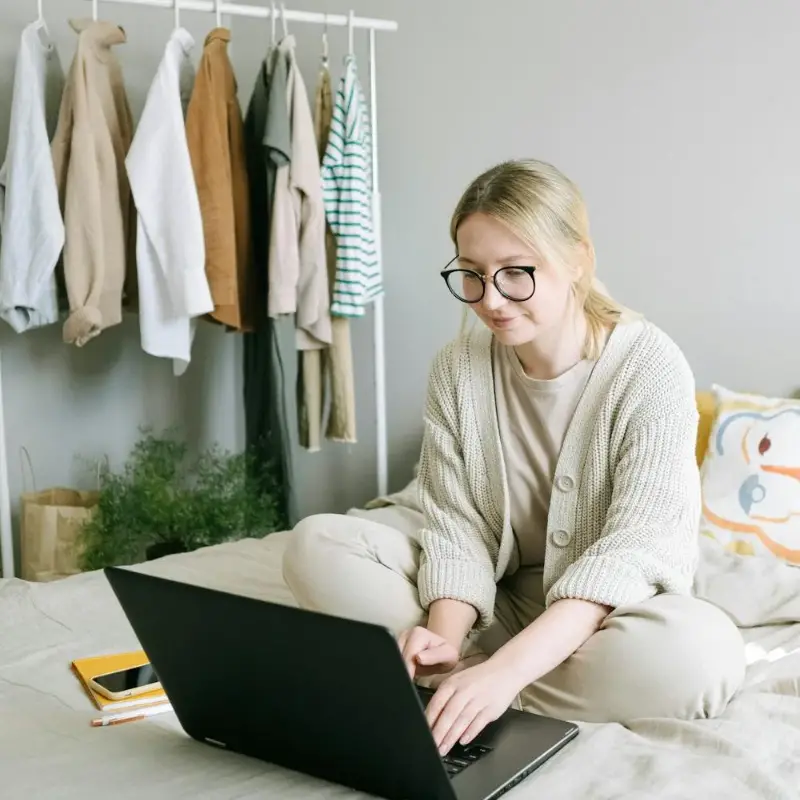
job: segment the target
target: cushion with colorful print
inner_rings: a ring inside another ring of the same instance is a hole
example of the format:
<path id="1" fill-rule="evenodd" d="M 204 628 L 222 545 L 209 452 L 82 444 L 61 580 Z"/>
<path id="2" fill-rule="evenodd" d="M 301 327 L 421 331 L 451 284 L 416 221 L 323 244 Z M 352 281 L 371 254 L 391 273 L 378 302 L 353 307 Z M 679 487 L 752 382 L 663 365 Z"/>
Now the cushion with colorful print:
<path id="1" fill-rule="evenodd" d="M 800 567 L 800 401 L 737 393 L 715 384 L 713 390 L 717 403 L 717 411 L 708 442 L 708 450 L 701 469 L 703 505 L 700 533 L 714 540 L 730 551 L 744 555 L 762 555 L 776 558 Z"/>

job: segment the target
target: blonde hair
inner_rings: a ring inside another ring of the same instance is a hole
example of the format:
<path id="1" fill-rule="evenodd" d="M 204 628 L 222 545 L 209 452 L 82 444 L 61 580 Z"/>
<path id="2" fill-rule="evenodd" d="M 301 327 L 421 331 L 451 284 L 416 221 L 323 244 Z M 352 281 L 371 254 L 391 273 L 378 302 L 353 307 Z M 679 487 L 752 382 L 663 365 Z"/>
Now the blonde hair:
<path id="1" fill-rule="evenodd" d="M 549 164 L 531 159 L 507 161 L 489 169 L 472 182 L 462 196 L 452 216 L 450 231 L 454 245 L 459 226 L 471 214 L 479 212 L 487 214 L 506 224 L 516 235 L 533 247 L 548 263 L 567 271 L 573 279 L 573 290 L 587 322 L 587 332 L 583 356 L 592 360 L 599 357 L 609 330 L 628 310 L 613 300 L 597 278 L 595 252 L 590 236 L 586 206 L 578 187 L 558 170 Z"/>

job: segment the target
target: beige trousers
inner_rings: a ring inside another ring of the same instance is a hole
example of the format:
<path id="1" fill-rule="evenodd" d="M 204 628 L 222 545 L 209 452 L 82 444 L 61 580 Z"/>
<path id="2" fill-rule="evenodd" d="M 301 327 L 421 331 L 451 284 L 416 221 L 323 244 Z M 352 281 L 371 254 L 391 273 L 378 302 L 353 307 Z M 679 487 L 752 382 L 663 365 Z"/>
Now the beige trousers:
<path id="1" fill-rule="evenodd" d="M 624 722 L 643 717 L 708 718 L 719 715 L 742 684 L 745 666 L 743 641 L 738 629 L 719 608 L 695 598 L 663 593 L 641 603 L 617 608 L 606 618 L 599 631 L 561 665 L 525 689 L 519 696 L 519 706 L 524 710 L 568 720 L 594 722 Z M 316 515 L 303 520 L 296 526 L 284 556 L 284 578 L 301 607 L 379 624 L 395 632 L 426 622 L 415 588 L 421 547 L 410 532 L 419 521 L 415 511 L 394 507 L 352 515 Z M 541 570 L 523 569 L 498 584 L 494 624 L 476 636 L 477 647 L 489 656 L 544 611 Z"/>

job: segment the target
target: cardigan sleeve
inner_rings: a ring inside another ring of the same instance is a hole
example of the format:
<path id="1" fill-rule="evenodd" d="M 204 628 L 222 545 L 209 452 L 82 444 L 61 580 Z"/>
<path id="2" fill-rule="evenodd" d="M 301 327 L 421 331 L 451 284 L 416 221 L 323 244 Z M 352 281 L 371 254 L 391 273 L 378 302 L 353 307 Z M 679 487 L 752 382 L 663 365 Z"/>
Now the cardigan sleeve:
<path id="1" fill-rule="evenodd" d="M 460 444 L 457 435 L 457 416 L 450 362 L 452 357 L 451 348 L 445 348 L 436 359 L 429 381 L 423 441 L 418 480 L 420 502 L 426 524 L 421 532 L 422 555 L 418 577 L 418 589 L 421 606 L 426 610 L 437 599 L 453 599 L 472 605 L 479 614 L 478 627 L 486 627 L 492 622 L 496 588 L 492 559 L 486 543 L 490 538 L 488 526 L 469 493 L 469 482 Z"/>
<path id="2" fill-rule="evenodd" d="M 623 437 L 612 479 L 613 489 L 602 535 L 565 572 L 548 591 L 547 605 L 565 597 L 583 599 L 614 607 L 637 603 L 662 592 L 690 594 L 698 556 L 698 530 L 701 506 L 700 481 L 695 452 L 698 416 L 694 392 L 694 383 L 687 365 L 681 364 L 673 375 L 662 376 L 657 388 L 650 387 L 650 395 L 665 395 L 663 401 L 643 401 L 638 414 L 633 414 Z"/>

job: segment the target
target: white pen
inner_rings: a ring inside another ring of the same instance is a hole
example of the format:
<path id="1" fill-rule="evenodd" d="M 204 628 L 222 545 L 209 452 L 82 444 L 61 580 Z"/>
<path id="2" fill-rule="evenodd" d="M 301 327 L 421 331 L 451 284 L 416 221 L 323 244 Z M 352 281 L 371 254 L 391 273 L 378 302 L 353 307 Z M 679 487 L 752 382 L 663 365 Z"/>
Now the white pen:
<path id="1" fill-rule="evenodd" d="M 172 706 L 168 703 L 162 703 L 150 707 L 112 714 L 108 714 L 102 717 L 91 720 L 91 727 L 100 727 L 135 721 L 159 714 L 172 711 Z"/>

